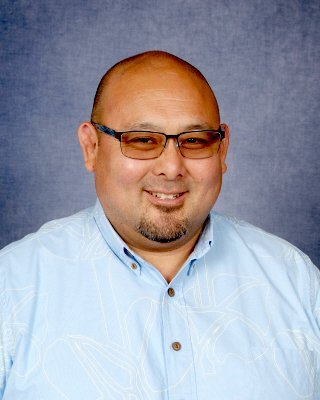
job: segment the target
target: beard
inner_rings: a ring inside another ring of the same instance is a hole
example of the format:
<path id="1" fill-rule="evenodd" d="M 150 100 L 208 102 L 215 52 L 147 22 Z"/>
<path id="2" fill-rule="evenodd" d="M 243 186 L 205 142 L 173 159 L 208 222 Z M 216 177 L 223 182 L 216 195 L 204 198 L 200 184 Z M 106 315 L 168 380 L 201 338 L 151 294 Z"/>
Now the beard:
<path id="1" fill-rule="evenodd" d="M 157 218 L 153 218 L 146 213 L 141 217 L 139 225 L 137 227 L 137 231 L 146 238 L 152 241 L 163 243 L 169 243 L 177 240 L 184 236 L 187 232 L 189 222 L 187 218 L 183 217 L 178 218 L 175 214 L 177 213 L 177 208 L 171 209 L 163 206 L 157 208 L 161 213 Z"/>

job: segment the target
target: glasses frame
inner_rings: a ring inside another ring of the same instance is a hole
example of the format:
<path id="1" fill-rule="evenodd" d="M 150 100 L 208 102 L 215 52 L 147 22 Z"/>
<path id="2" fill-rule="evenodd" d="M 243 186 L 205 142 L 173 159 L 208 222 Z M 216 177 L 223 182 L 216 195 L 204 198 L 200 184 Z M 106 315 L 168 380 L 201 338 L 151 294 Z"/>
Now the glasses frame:
<path id="1" fill-rule="evenodd" d="M 176 139 L 177 146 L 179 149 L 180 153 L 183 157 L 192 159 L 192 158 L 184 156 L 181 151 L 179 141 L 179 136 L 189 133 L 210 132 L 219 134 L 220 138 L 219 148 L 218 148 L 217 152 L 219 151 L 221 142 L 225 137 L 225 133 L 220 124 L 218 131 L 216 130 L 209 129 L 203 130 L 197 130 L 181 132 L 175 135 L 171 134 L 168 134 L 161 132 L 145 130 L 118 131 L 113 130 L 113 129 L 101 124 L 97 123 L 93 121 L 90 121 L 93 126 L 101 132 L 111 136 L 120 141 L 121 144 L 121 138 L 123 134 L 128 133 L 142 132 L 160 134 L 165 137 L 165 142 L 163 148 L 161 152 L 157 157 L 147 158 L 145 159 L 154 159 L 160 157 L 166 146 L 168 139 Z M 140 159 L 136 158 L 130 157 L 124 154 L 122 150 L 122 146 L 120 145 L 122 153 L 125 157 L 135 159 Z M 208 158 L 211 156 L 203 157 L 204 158 Z M 196 159 L 202 159 L 200 158 L 193 158 Z"/>

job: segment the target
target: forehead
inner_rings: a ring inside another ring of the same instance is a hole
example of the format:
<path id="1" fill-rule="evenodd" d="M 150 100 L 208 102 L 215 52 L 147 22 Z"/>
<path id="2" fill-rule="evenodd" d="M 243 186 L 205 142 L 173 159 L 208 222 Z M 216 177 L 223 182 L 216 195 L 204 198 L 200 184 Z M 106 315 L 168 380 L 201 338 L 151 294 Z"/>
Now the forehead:
<path id="1" fill-rule="evenodd" d="M 120 117 L 123 124 L 126 120 L 130 123 L 131 118 L 141 119 L 158 117 L 164 119 L 177 118 L 177 114 L 182 118 L 190 118 L 211 119 L 213 124 L 219 118 L 217 104 L 211 89 L 206 82 L 190 70 L 176 63 L 168 62 L 163 63 L 135 64 L 114 73 L 111 77 L 104 91 L 102 98 L 102 106 L 101 111 L 105 122 L 109 121 L 113 123 L 115 116 L 117 121 Z"/>

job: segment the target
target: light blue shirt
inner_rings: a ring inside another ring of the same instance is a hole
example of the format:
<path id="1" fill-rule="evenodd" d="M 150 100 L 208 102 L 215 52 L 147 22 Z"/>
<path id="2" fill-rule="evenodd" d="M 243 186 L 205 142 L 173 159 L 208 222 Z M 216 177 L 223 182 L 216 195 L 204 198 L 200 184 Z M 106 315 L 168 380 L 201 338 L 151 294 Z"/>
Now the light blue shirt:
<path id="1" fill-rule="evenodd" d="M 320 399 L 320 273 L 305 255 L 286 242 L 244 222 L 212 212 L 201 237 L 193 252 L 169 285 L 158 270 L 131 251 L 112 228 L 98 201 L 95 206 L 70 217 L 48 223 L 37 232 L 2 249 L 0 258 L 0 399 L 7 400 L 214 400 L 277 400 Z"/>

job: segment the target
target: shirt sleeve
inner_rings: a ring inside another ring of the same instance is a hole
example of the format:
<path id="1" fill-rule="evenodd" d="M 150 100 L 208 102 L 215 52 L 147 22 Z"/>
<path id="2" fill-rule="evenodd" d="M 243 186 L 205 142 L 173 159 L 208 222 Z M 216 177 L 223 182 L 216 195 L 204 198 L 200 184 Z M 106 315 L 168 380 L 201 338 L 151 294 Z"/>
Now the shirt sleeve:
<path id="1" fill-rule="evenodd" d="M 313 311 L 318 327 L 320 333 L 320 271 L 309 259 L 309 267 L 311 271 L 310 282 L 311 287 L 310 288 L 311 303 L 313 308 Z"/>
<path id="2" fill-rule="evenodd" d="M 5 312 L 8 308 L 7 299 L 6 293 L 4 285 L 3 273 L 3 269 L 0 268 L 0 400 L 3 398 L 7 379 L 12 362 L 10 354 L 10 349 L 12 342 L 11 338 L 12 338 L 10 323 L 7 319 Z"/>
<path id="3" fill-rule="evenodd" d="M 317 323 L 317 330 L 319 339 L 320 341 L 320 270 L 315 266 L 307 255 L 303 253 L 299 250 L 297 254 L 296 253 L 297 258 L 296 260 L 298 265 L 302 266 L 301 271 L 300 280 L 304 280 L 307 284 L 303 286 L 306 292 L 306 296 L 308 300 L 308 308 L 310 307 L 313 316 L 313 320 Z"/>
<path id="4" fill-rule="evenodd" d="M 5 369 L 6 371 L 5 362 L 5 354 L 4 345 L 5 341 L 4 336 L 4 320 L 3 307 L 4 309 L 3 301 L 4 295 L 3 286 L 1 283 L 0 290 L 0 399 L 4 398 L 3 397 L 4 388 L 5 384 Z"/>

